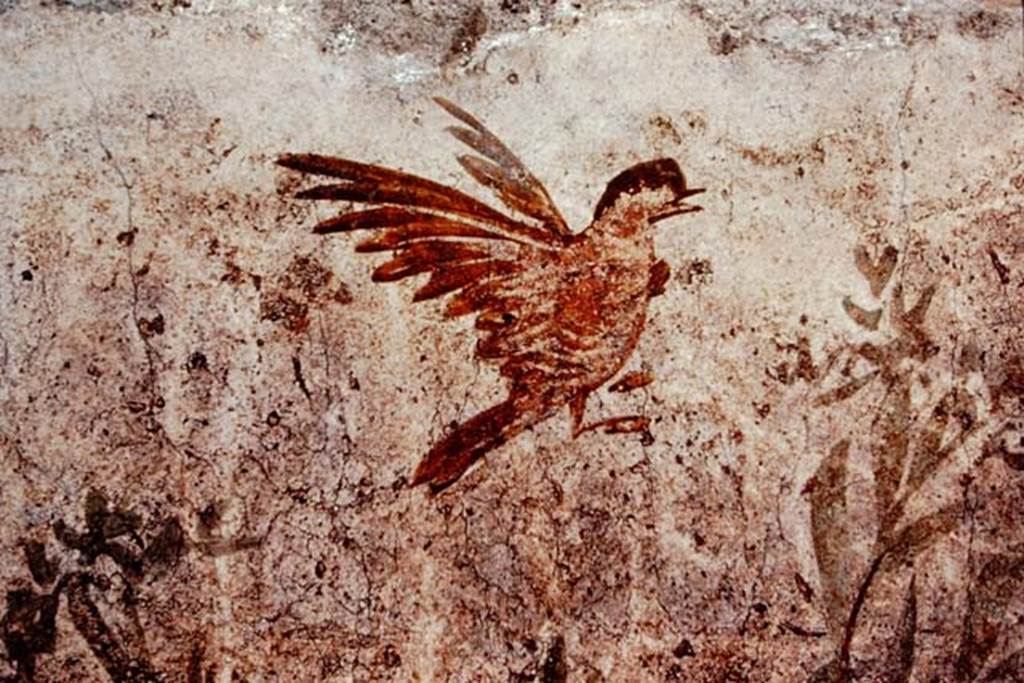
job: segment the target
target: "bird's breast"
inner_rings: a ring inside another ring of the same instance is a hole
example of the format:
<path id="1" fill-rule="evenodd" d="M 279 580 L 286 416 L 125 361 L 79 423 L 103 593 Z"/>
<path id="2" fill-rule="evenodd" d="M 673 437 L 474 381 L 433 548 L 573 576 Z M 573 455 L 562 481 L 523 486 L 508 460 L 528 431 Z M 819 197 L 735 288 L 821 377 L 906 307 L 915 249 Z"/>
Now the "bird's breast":
<path id="1" fill-rule="evenodd" d="M 562 347 L 570 351 L 577 361 L 588 366 L 594 384 L 600 383 L 619 369 L 634 348 L 645 323 L 649 274 L 653 258 L 642 251 L 621 249 L 616 252 L 591 248 L 578 251 L 562 271 L 563 277 L 555 307 L 558 319 L 558 334 Z"/>

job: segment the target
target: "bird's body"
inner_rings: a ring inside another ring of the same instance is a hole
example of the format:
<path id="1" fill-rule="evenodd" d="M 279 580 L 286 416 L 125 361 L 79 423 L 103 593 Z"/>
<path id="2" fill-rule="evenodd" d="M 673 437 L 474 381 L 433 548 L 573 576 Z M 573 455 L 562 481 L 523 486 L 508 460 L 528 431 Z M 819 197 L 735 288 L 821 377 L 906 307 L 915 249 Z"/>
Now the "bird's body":
<path id="1" fill-rule="evenodd" d="M 653 235 L 650 231 L 638 232 L 629 238 L 617 237 L 597 222 L 579 235 L 542 274 L 542 303 L 550 317 L 546 320 L 547 333 L 543 338 L 552 353 L 565 362 L 550 379 L 559 379 L 565 390 L 574 393 L 592 391 L 616 375 L 636 346 L 646 319 L 649 283 L 654 262 Z"/>
<path id="2" fill-rule="evenodd" d="M 575 234 L 568 229 L 543 187 L 501 143 L 472 116 L 444 100 L 438 102 L 470 128 L 450 128 L 453 134 L 487 158 L 463 156 L 459 160 L 471 175 L 494 191 L 508 207 L 530 219 L 526 222 L 512 219 L 463 193 L 402 172 L 336 158 L 313 155 L 288 155 L 278 160 L 282 165 L 308 173 L 342 178 L 345 183 L 315 187 L 299 194 L 302 198 L 358 201 L 384 206 L 366 211 L 345 213 L 317 225 L 320 233 L 370 229 L 380 234 L 357 245 L 357 251 L 394 251 L 394 258 L 374 271 L 374 280 L 388 281 L 428 272 L 432 278 L 416 292 L 415 301 L 450 295 L 445 311 L 447 317 L 475 314 L 478 333 L 477 357 L 498 365 L 509 384 L 508 399 L 466 421 L 429 450 L 415 472 L 412 483 L 430 483 L 436 490 L 455 482 L 470 465 L 489 451 L 568 405 L 575 434 L 600 425 L 609 431 L 635 431 L 645 417 L 616 418 L 583 428 L 582 422 L 587 396 L 617 375 L 636 347 L 645 325 L 649 298 L 663 291 L 669 268 L 655 257 L 653 221 L 697 209 L 681 200 L 702 190 L 688 190 L 674 160 L 660 160 L 636 166 L 611 181 L 588 229 Z"/>

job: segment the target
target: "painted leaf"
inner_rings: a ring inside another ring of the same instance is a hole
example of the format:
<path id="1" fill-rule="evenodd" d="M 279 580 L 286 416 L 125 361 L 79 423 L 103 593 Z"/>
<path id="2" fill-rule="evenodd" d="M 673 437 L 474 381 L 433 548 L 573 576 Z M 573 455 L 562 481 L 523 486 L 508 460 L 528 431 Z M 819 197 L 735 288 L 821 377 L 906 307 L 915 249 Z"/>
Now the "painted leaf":
<path id="1" fill-rule="evenodd" d="M 884 289 L 891 277 L 898 260 L 898 250 L 890 245 L 885 247 L 877 260 L 872 260 L 863 246 L 858 247 L 854 252 L 855 262 L 858 269 L 867 279 L 873 296 L 878 297 Z"/>
<path id="2" fill-rule="evenodd" d="M 861 377 L 856 378 L 836 388 L 818 396 L 813 403 L 817 406 L 825 406 L 846 400 L 851 397 L 878 375 L 878 371 L 872 371 Z"/>
<path id="3" fill-rule="evenodd" d="M 120 634 L 110 627 L 89 594 L 89 589 L 92 579 L 89 575 L 78 573 L 69 578 L 66 591 L 68 610 L 72 623 L 88 644 L 94 655 L 102 664 L 113 680 L 125 680 L 145 682 L 160 680 L 146 660 L 143 644 L 134 642 L 126 643 L 123 639 L 124 634 Z"/>
<path id="4" fill-rule="evenodd" d="M 916 640 L 917 620 L 916 575 L 911 578 L 896 633 L 898 640 L 892 670 L 894 683 L 906 683 L 910 680 L 914 662 Z"/>
<path id="5" fill-rule="evenodd" d="M 874 426 L 876 438 L 872 446 L 876 512 L 879 523 L 879 534 L 883 537 L 889 533 L 898 519 L 899 511 L 894 508 L 894 501 L 907 459 L 912 421 L 910 385 L 909 377 L 903 376 L 890 388 Z"/>
<path id="6" fill-rule="evenodd" d="M 178 563 L 186 551 L 187 539 L 184 531 L 177 519 L 172 517 L 165 520 L 156 536 L 148 544 L 143 554 L 143 561 L 146 569 L 152 572 L 160 572 L 172 567 Z"/>
<path id="7" fill-rule="evenodd" d="M 915 346 L 915 355 L 925 354 L 930 345 L 927 336 L 921 328 L 936 290 L 936 285 L 931 285 L 922 290 L 917 301 L 909 311 L 905 309 L 902 286 L 898 285 L 894 288 L 891 306 L 891 323 L 903 339 L 910 340 Z"/>
<path id="8" fill-rule="evenodd" d="M 850 445 L 848 440 L 842 440 L 836 444 L 822 462 L 804 490 L 809 495 L 811 507 L 811 531 L 825 602 L 828 627 L 833 637 L 838 637 L 842 630 L 850 594 L 849 577 L 856 575 L 852 566 L 854 559 L 850 547 L 849 531 L 846 525 L 846 499 L 845 494 L 847 463 Z"/>
<path id="9" fill-rule="evenodd" d="M 44 544 L 35 540 L 27 540 L 22 543 L 26 561 L 34 581 L 40 586 L 50 586 L 56 579 L 59 568 L 59 560 L 48 558 Z"/>
<path id="10" fill-rule="evenodd" d="M 1024 589 L 1024 553 L 995 555 L 984 564 L 968 595 L 968 604 L 958 658 L 957 670 L 963 680 L 972 680 L 982 669 L 999 639 L 1009 602 Z"/>
<path id="11" fill-rule="evenodd" d="M 950 458 L 977 429 L 977 419 L 976 408 L 972 399 L 962 390 L 950 390 L 934 410 L 927 426 L 923 428 L 915 441 L 906 487 L 906 497 L 913 495 Z M 943 437 L 951 421 L 957 429 L 944 445 Z"/>
<path id="12" fill-rule="evenodd" d="M 566 683 L 568 672 L 565 659 L 565 644 L 564 639 L 561 635 L 557 635 L 552 641 L 549 647 L 547 655 L 543 663 L 540 673 L 540 680 L 544 683 Z"/>
<path id="13" fill-rule="evenodd" d="M 918 555 L 956 527 L 960 519 L 961 509 L 960 503 L 948 505 L 938 511 L 920 518 L 903 528 L 886 547 L 885 569 L 891 569 L 903 563 L 912 563 Z"/>
<path id="14" fill-rule="evenodd" d="M 851 319 L 860 326 L 875 332 L 878 328 L 882 313 L 882 308 L 870 310 L 865 309 L 854 303 L 850 297 L 845 297 L 842 301 L 843 309 Z"/>
<path id="15" fill-rule="evenodd" d="M 943 448 L 941 430 L 930 428 L 924 428 L 918 435 L 912 449 L 911 463 L 906 486 L 907 496 L 911 495 L 919 489 L 941 466 L 949 457 L 959 445 L 959 439 Z"/>
<path id="16" fill-rule="evenodd" d="M 919 327 L 923 324 L 928 309 L 937 289 L 936 285 L 932 284 L 924 288 L 921 292 L 917 301 L 912 308 L 903 316 L 903 320 L 908 326 Z"/>
<path id="17" fill-rule="evenodd" d="M 0 632 L 8 659 L 21 671 L 30 674 L 23 679 L 19 678 L 7 680 L 33 680 L 31 674 L 34 670 L 36 658 L 41 655 L 54 653 L 57 637 L 56 618 L 59 606 L 59 591 L 45 595 L 39 595 L 32 589 L 13 589 L 6 592 L 6 611 L 0 621 Z"/>

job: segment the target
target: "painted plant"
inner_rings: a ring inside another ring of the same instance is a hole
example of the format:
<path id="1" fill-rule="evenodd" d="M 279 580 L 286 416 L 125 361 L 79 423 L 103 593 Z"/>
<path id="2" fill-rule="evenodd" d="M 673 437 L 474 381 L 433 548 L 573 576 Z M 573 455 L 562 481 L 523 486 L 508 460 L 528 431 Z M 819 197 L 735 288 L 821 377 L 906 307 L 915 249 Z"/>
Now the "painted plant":
<path id="1" fill-rule="evenodd" d="M 916 565 L 929 549 L 962 530 L 969 521 L 959 482 L 970 482 L 970 470 L 990 455 L 1001 455 L 1019 468 L 1008 441 L 1015 433 L 993 391 L 980 382 L 963 349 L 942 347 L 943 335 L 929 324 L 929 315 L 940 289 L 934 281 L 917 286 L 912 294 L 904 283 L 909 277 L 896 248 L 886 245 L 872 249 L 862 246 L 855 251 L 855 263 L 870 290 L 871 304 L 863 305 L 846 296 L 841 304 L 847 315 L 866 332 L 865 338 L 839 346 L 812 374 L 818 389 L 810 410 L 836 414 L 862 428 L 832 442 L 803 491 L 810 507 L 810 524 L 821 589 L 820 599 L 834 655 L 810 677 L 818 683 L 860 680 L 874 676 L 893 681 L 911 681 L 920 632 Z M 1013 628 L 1004 618 L 1011 599 L 1024 585 L 1024 548 L 1013 547 L 984 558 L 970 579 L 955 673 L 960 681 L 1005 681 L 1024 664 L 1024 651 L 1013 652 L 1000 661 L 991 661 L 1001 630 Z M 887 609 L 891 613 L 873 618 L 887 622 L 888 638 L 867 628 L 867 613 Z M 885 584 L 901 592 L 898 600 L 879 598 Z"/>

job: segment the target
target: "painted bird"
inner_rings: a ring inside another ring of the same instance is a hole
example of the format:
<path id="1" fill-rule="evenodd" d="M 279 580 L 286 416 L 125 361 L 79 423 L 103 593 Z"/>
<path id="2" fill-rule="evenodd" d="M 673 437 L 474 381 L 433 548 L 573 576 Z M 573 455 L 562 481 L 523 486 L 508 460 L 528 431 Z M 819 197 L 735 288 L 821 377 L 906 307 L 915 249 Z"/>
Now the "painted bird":
<path id="1" fill-rule="evenodd" d="M 649 298 L 663 292 L 670 268 L 654 254 L 654 223 L 701 208 L 685 201 L 704 190 L 689 188 L 678 164 L 668 157 L 636 164 L 613 178 L 598 202 L 592 223 L 579 234 L 571 231 L 542 184 L 527 170 L 519 159 L 477 119 L 444 98 L 435 101 L 463 125 L 448 127 L 451 134 L 478 154 L 458 156 L 459 163 L 472 177 L 496 195 L 511 213 L 503 212 L 460 191 L 405 172 L 335 157 L 312 154 L 287 154 L 276 160 L 280 166 L 333 181 L 297 192 L 298 199 L 343 201 L 371 206 L 358 211 L 348 208 L 313 227 L 320 234 L 368 230 L 370 236 L 356 245 L 356 252 L 391 252 L 391 259 L 374 269 L 372 280 L 383 283 L 428 273 L 430 278 L 415 291 L 414 302 L 450 295 L 443 315 L 448 318 L 475 314 L 476 357 L 498 365 L 509 386 L 506 400 L 472 417 L 436 443 L 420 461 L 410 484 L 428 483 L 435 492 L 453 483 L 480 457 L 567 405 L 574 437 L 593 428 L 616 433 L 647 431 L 648 419 L 634 414 L 583 425 L 587 396 L 617 375 L 633 352 L 644 329 Z M 632 373 L 610 387 L 614 390 L 631 390 L 652 381 L 647 373 Z"/>

